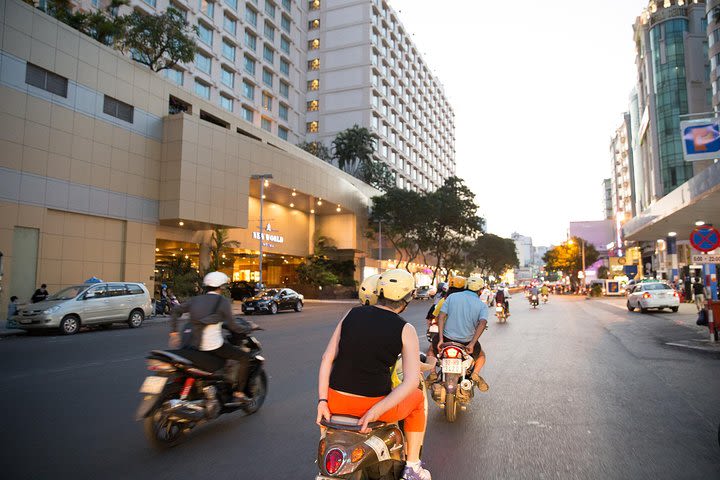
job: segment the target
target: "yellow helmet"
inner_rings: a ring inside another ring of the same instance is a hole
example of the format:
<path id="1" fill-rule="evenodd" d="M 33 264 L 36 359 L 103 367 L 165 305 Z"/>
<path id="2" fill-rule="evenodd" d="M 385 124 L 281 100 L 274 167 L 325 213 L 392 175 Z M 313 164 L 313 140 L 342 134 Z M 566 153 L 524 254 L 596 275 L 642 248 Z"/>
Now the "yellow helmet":
<path id="1" fill-rule="evenodd" d="M 415 288 L 415 280 L 412 274 L 403 269 L 394 269 L 383 272 L 380 276 L 377 283 L 377 296 L 381 295 L 388 300 L 398 301 L 412 294 Z"/>
<path id="2" fill-rule="evenodd" d="M 363 280 L 359 288 L 359 299 L 363 305 L 376 305 L 378 296 L 377 291 L 377 286 L 378 280 L 380 277 L 379 273 L 368 277 Z"/>
<path id="3" fill-rule="evenodd" d="M 473 291 L 477 292 L 484 288 L 485 282 L 483 278 L 480 275 L 474 274 L 467 279 L 467 289 Z"/>
<path id="4" fill-rule="evenodd" d="M 466 278 L 462 276 L 456 275 L 451 277 L 450 277 L 448 281 L 449 287 L 454 288 L 465 288 L 466 282 Z"/>

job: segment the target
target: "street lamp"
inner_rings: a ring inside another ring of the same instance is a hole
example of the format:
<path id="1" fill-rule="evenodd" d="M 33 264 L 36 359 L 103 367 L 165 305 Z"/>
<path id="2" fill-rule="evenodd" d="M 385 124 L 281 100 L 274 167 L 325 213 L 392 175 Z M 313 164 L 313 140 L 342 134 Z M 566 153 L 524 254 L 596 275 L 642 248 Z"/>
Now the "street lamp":
<path id="1" fill-rule="evenodd" d="M 273 174 L 253 174 L 250 178 L 254 180 L 260 180 L 260 206 L 259 229 L 259 288 L 263 288 L 262 270 L 263 254 L 263 204 L 265 196 L 264 193 L 264 187 L 269 183 L 269 179 L 273 178 Z"/>

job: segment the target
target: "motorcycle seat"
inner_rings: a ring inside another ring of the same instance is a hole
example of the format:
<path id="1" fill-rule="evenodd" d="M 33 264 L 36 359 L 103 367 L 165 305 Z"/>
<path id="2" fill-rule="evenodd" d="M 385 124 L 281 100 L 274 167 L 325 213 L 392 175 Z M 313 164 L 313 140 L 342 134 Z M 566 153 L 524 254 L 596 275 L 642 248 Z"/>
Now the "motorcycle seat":
<path id="1" fill-rule="evenodd" d="M 354 431 L 356 432 L 361 430 L 361 425 L 356 424 L 361 417 L 358 417 L 347 415 L 331 415 L 330 421 L 322 420 L 320 424 L 334 430 Z M 368 427 L 373 430 L 384 427 L 387 423 L 380 421 L 369 422 Z"/>
<path id="2" fill-rule="evenodd" d="M 155 350 L 151 352 L 154 355 L 167 358 L 174 363 L 178 363 L 188 367 L 193 367 L 200 375 L 207 376 L 222 376 L 225 364 L 225 360 L 209 353 L 192 349 L 179 349 L 177 350 L 165 351 Z"/>

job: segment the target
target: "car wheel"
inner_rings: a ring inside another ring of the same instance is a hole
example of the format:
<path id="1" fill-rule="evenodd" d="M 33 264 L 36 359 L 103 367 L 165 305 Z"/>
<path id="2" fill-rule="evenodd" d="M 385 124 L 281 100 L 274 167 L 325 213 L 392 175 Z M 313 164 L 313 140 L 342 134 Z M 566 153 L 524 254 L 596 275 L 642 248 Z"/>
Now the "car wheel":
<path id="1" fill-rule="evenodd" d="M 140 310 L 135 309 L 131 312 L 128 319 L 128 324 L 130 328 L 137 328 L 141 326 L 144 320 L 144 313 Z"/>
<path id="2" fill-rule="evenodd" d="M 676 307 L 672 307 L 669 309 L 673 312 L 678 312 L 679 308 L 680 307 L 674 306 Z"/>
<path id="3" fill-rule="evenodd" d="M 76 334 L 80 327 L 80 321 L 78 317 L 73 315 L 66 315 L 61 321 L 59 326 L 60 330 L 63 335 L 71 335 Z"/>
<path id="4" fill-rule="evenodd" d="M 303 308 L 303 304 L 301 301 L 297 301 L 294 307 L 294 310 L 297 312 L 301 312 Z"/>
<path id="5" fill-rule="evenodd" d="M 640 307 L 640 309 L 641 313 L 645 314 L 648 313 L 648 309 L 646 308 Z"/>
<path id="6" fill-rule="evenodd" d="M 269 313 L 275 315 L 278 311 L 278 305 L 275 303 L 271 303 L 269 311 L 271 312 Z"/>
<path id="7" fill-rule="evenodd" d="M 627 301 L 627 307 L 628 311 L 633 312 L 635 311 L 635 308 L 631 306 L 629 301 Z"/>

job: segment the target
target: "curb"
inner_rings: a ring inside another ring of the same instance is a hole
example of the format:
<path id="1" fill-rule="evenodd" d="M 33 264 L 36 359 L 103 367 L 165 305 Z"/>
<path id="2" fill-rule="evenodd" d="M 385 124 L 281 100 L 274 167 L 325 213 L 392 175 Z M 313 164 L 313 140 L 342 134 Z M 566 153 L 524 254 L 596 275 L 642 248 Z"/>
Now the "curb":
<path id="1" fill-rule="evenodd" d="M 679 348 L 688 349 L 696 351 L 700 351 L 708 353 L 720 354 L 720 344 L 714 344 L 707 340 L 687 340 L 685 341 L 667 342 L 666 345 Z"/>
<path id="2" fill-rule="evenodd" d="M 359 300 L 353 299 L 332 300 L 310 299 L 305 299 L 303 303 L 317 303 L 340 304 L 359 304 Z"/>
<path id="3" fill-rule="evenodd" d="M 4 330 L 0 330 L 0 338 L 11 337 L 13 336 L 24 335 L 27 333 L 25 330 L 17 329 L 2 329 Z"/>

